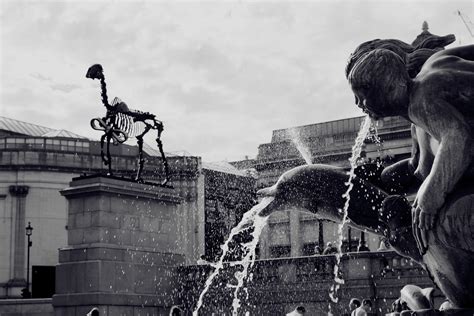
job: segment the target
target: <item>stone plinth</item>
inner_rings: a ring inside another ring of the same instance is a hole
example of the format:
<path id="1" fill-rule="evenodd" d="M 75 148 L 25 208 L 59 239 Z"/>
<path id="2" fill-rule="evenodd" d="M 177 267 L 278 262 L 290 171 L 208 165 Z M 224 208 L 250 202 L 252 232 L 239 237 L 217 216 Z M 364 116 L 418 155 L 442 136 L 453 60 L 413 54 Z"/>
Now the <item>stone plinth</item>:
<path id="1" fill-rule="evenodd" d="M 186 247 L 182 234 L 186 229 L 179 220 L 181 199 L 172 188 L 137 183 L 115 178 L 97 176 L 73 179 L 69 187 L 60 193 L 68 199 L 68 247 L 59 250 L 59 263 L 56 270 L 56 295 L 52 298 L 56 315 L 84 315 L 93 307 L 98 307 L 101 315 L 164 315 L 172 305 L 177 304 L 177 285 L 175 267 L 184 263 Z"/>

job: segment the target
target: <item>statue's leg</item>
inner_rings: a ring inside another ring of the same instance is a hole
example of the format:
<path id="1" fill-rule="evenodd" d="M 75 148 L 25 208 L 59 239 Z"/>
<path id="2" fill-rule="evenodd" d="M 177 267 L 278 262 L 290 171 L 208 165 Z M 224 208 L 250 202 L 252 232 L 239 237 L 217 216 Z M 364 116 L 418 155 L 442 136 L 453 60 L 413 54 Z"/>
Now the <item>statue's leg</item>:
<path id="1" fill-rule="evenodd" d="M 109 133 L 108 132 L 106 136 L 107 142 L 106 154 L 107 156 L 107 163 L 109 171 L 109 174 L 111 177 L 112 173 L 111 162 L 111 158 L 110 147 L 111 137 Z"/>
<path id="2" fill-rule="evenodd" d="M 397 195 L 389 195 L 378 187 L 367 181 L 356 178 L 353 182 L 354 186 L 351 192 L 351 198 L 348 212 L 349 217 L 354 224 L 364 227 L 369 223 L 374 232 L 387 238 L 392 247 L 401 254 L 420 262 L 422 258 L 417 247 L 415 238 L 412 232 L 411 217 L 411 205 L 403 196 Z M 375 214 L 371 209 L 377 210 Z"/>
<path id="3" fill-rule="evenodd" d="M 382 171 L 381 178 L 381 187 L 387 192 L 391 194 L 403 194 L 410 193 L 417 189 L 421 185 L 421 181 L 414 175 L 414 171 L 410 164 L 410 159 L 406 159 L 398 162 L 387 167 Z"/>
<path id="4" fill-rule="evenodd" d="M 143 139 L 142 135 L 139 135 L 135 138 L 137 138 L 138 147 L 139 151 L 138 162 L 138 167 L 137 174 L 135 179 L 137 182 L 141 181 L 141 175 L 143 168 L 144 164 L 143 151 Z"/>
<path id="5" fill-rule="evenodd" d="M 411 205 L 404 196 L 397 195 L 390 195 L 384 199 L 380 212 L 381 220 L 388 225 L 388 239 L 391 245 L 401 253 L 406 255 L 418 262 L 422 263 L 422 256 L 417 246 L 416 240 L 413 232 L 411 220 Z"/>
<path id="6" fill-rule="evenodd" d="M 162 157 L 165 170 L 165 179 L 162 183 L 162 185 L 165 185 L 169 180 L 169 167 L 167 159 L 165 154 L 163 148 L 162 142 L 159 135 L 156 139 L 157 145 L 161 154 Z"/>
<path id="7" fill-rule="evenodd" d="M 101 138 L 101 157 L 103 162 L 107 167 L 108 165 L 109 175 L 113 174 L 111 172 L 111 158 L 109 146 L 110 142 L 110 137 L 109 133 L 105 133 Z M 107 143 L 106 152 L 104 153 L 105 140 Z"/>
<path id="8" fill-rule="evenodd" d="M 102 160 L 105 165 L 108 165 L 109 161 L 108 162 L 104 152 L 105 139 L 107 135 L 108 134 L 105 134 L 101 136 L 101 156 Z"/>
<path id="9" fill-rule="evenodd" d="M 390 196 L 386 195 L 380 209 L 380 220 L 388 225 L 388 238 L 392 246 L 396 247 L 400 252 L 405 253 L 417 261 L 421 261 L 422 257 L 417 249 L 413 247 L 415 241 L 411 226 L 411 205 L 402 195 L 413 193 L 419 188 L 421 181 L 414 175 L 414 171 L 410 164 L 410 159 L 405 159 L 389 166 L 383 169 L 383 171 L 377 170 L 373 170 L 373 164 L 360 166 L 358 172 L 361 178 L 375 186 L 392 195 Z"/>

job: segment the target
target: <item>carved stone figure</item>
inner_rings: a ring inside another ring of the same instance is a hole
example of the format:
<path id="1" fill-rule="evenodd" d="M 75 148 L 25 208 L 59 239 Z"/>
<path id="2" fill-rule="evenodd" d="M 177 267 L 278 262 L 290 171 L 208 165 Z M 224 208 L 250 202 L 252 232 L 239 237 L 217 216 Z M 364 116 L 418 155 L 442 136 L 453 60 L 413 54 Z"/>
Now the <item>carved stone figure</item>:
<path id="1" fill-rule="evenodd" d="M 86 76 L 87 78 L 100 80 L 101 88 L 102 103 L 106 108 L 106 115 L 102 118 L 95 118 L 91 120 L 92 129 L 105 131 L 101 138 L 101 154 L 104 164 L 108 165 L 109 175 L 112 175 L 110 145 L 111 141 L 116 144 L 125 142 L 129 137 L 135 136 L 137 140 L 139 152 L 137 173 L 135 179 L 138 183 L 142 181 L 141 174 L 144 166 L 145 160 L 143 156 L 143 137 L 151 130 L 157 130 L 157 136 L 156 141 L 163 160 L 166 175 L 162 185 L 165 185 L 169 179 L 169 170 L 168 163 L 163 148 L 161 138 L 161 134 L 164 128 L 162 122 L 156 119 L 154 114 L 129 109 L 126 103 L 115 97 L 111 105 L 109 104 L 108 99 L 104 73 L 101 64 L 95 64 L 88 69 Z M 106 142 L 106 151 L 104 154 L 104 148 Z"/>
<path id="2" fill-rule="evenodd" d="M 404 63 L 398 55 L 387 49 L 378 48 L 366 53 L 357 59 L 349 73 L 348 78 L 356 98 L 356 104 L 375 119 L 387 116 L 400 115 L 411 121 L 415 127 L 414 137 L 417 155 L 411 158 L 416 176 L 423 180 L 415 201 L 415 223 L 422 230 L 430 229 L 434 225 L 435 215 L 443 204 L 446 197 L 469 168 L 472 161 L 472 126 L 474 113 L 472 105 L 474 94 L 474 46 L 466 46 L 438 52 L 431 56 L 426 62 L 417 77 L 410 79 Z M 422 231 L 419 235 L 421 246 L 425 247 Z"/>
<path id="3" fill-rule="evenodd" d="M 355 96 L 356 104 L 373 119 L 399 115 L 412 122 L 413 154 L 409 160 L 402 161 L 384 170 L 377 186 L 359 177 L 355 178 L 348 211 L 349 225 L 365 229 L 385 237 L 398 252 L 421 263 L 455 308 L 474 308 L 474 271 L 471 266 L 474 261 L 474 219 L 472 208 L 474 204 L 473 132 L 474 122 L 474 45 L 443 50 L 444 46 L 455 40 L 453 35 L 441 37 L 425 33 L 414 46 L 395 40 L 375 40 L 364 43 L 352 54 L 346 69 L 346 74 Z M 321 218 L 340 222 L 343 215 L 341 211 L 345 199 L 341 196 L 347 189 L 345 183 L 348 177 L 342 170 L 322 165 L 310 165 L 296 168 L 285 173 L 274 186 L 259 191 L 259 195 L 275 197 L 273 202 L 263 211 L 264 215 L 293 205 L 316 214 Z M 388 195 L 409 193 L 412 189 L 416 195 L 412 206 L 402 195 Z M 397 186 L 391 183 L 395 178 Z"/>

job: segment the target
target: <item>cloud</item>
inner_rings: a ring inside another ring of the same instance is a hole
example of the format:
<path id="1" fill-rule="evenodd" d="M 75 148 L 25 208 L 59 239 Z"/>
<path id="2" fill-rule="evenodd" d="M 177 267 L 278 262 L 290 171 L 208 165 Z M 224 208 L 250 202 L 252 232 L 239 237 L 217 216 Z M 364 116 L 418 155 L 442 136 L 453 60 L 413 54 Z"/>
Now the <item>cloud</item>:
<path id="1" fill-rule="evenodd" d="M 60 91 L 65 93 L 69 93 L 72 91 L 80 88 L 80 86 L 75 84 L 52 84 L 50 86 L 52 90 Z"/>
<path id="2" fill-rule="evenodd" d="M 89 65 L 100 63 L 104 66 L 109 97 L 118 96 L 133 108 L 154 113 L 165 122 L 164 140 L 167 151 L 184 149 L 202 155 L 204 160 L 237 159 L 249 154 L 255 154 L 259 144 L 271 141 L 271 130 L 355 116 L 363 114 L 353 105 L 352 93 L 344 77 L 344 69 L 348 56 L 359 43 L 375 38 L 395 38 L 410 42 L 420 33 L 422 20 L 427 20 L 433 33 L 441 35 L 453 32 L 463 44 L 473 41 L 456 12 L 457 8 L 474 19 L 471 1 L 323 1 L 291 2 L 237 2 L 105 1 L 90 2 L 60 1 L 35 2 L 19 0 L 2 2 L 1 36 L 2 40 L 2 53 L 0 58 L 2 115 L 42 125 L 54 124 L 56 128 L 66 128 L 79 134 L 97 138 L 97 133 L 91 130 L 88 123 L 92 117 L 103 115 L 99 82 L 84 78 Z"/>
<path id="3" fill-rule="evenodd" d="M 32 75 L 30 76 L 41 81 L 49 81 L 53 80 L 49 77 L 48 77 L 36 72 L 37 73 L 33 73 L 29 74 Z"/>

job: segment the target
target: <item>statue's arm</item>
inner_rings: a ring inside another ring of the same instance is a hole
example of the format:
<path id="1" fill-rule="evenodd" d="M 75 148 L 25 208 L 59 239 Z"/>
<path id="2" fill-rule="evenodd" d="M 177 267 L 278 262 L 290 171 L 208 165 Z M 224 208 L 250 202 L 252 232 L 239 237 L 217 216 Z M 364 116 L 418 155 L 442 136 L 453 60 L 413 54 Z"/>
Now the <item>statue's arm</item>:
<path id="1" fill-rule="evenodd" d="M 410 128 L 412 141 L 411 156 L 408 163 L 410 172 L 414 174 L 414 173 L 418 166 L 420 157 L 420 152 L 418 140 L 416 133 L 416 128 L 414 124 L 413 125 L 412 123 Z"/>
<path id="2" fill-rule="evenodd" d="M 415 202 L 415 209 L 428 216 L 419 215 L 419 228 L 430 229 L 434 223 L 434 216 L 444 203 L 446 197 L 452 190 L 467 169 L 472 159 L 471 154 L 472 139 L 469 125 L 459 111 L 452 106 L 447 102 L 438 98 L 428 97 L 421 102 L 413 106 L 410 110 L 410 115 L 414 123 L 423 129 L 433 137 L 439 141 L 439 146 L 437 151 L 430 171 L 428 175 L 424 180 L 417 194 Z M 424 144 L 424 146 L 429 146 L 429 144 Z"/>

